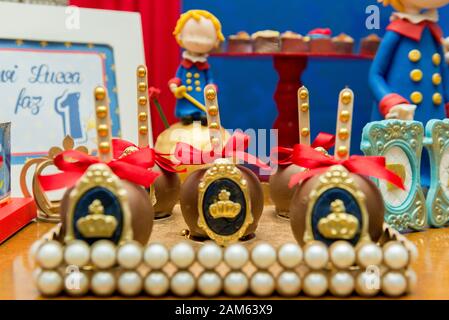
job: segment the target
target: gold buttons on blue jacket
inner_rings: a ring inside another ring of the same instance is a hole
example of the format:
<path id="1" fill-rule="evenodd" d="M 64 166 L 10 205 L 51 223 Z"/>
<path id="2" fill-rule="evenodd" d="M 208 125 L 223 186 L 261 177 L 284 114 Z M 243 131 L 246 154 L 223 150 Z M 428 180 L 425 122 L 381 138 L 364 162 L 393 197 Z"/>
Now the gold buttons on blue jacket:
<path id="1" fill-rule="evenodd" d="M 434 93 L 432 99 L 434 104 L 436 105 L 440 105 L 442 102 L 443 101 L 442 96 L 440 93 Z"/>
<path id="2" fill-rule="evenodd" d="M 410 61 L 414 62 L 418 62 L 421 58 L 421 52 L 419 50 L 415 49 L 414 49 L 410 51 L 408 56 Z"/>
<path id="3" fill-rule="evenodd" d="M 197 80 L 194 82 L 196 86 L 199 86 L 200 85 L 200 81 L 198 80 Z"/>
<path id="4" fill-rule="evenodd" d="M 423 98 L 423 96 L 421 92 L 417 91 L 416 91 L 414 92 L 410 95 L 410 97 L 411 101 L 415 104 L 420 104 L 422 102 Z"/>
<path id="5" fill-rule="evenodd" d="M 416 82 L 420 82 L 422 80 L 423 76 L 423 72 L 419 69 L 415 69 L 410 72 L 410 77 L 412 81 Z"/>
<path id="6" fill-rule="evenodd" d="M 186 78 L 191 78 L 192 77 L 192 73 L 191 72 L 187 72 L 186 76 L 188 77 Z"/>
<path id="7" fill-rule="evenodd" d="M 195 73 L 194 76 L 195 79 L 197 79 L 201 76 L 200 75 L 199 73 Z"/>
<path id="8" fill-rule="evenodd" d="M 436 85 L 440 85 L 442 81 L 442 78 L 440 74 L 439 73 L 435 73 L 434 75 L 433 73 L 432 80 L 433 84 Z"/>
<path id="9" fill-rule="evenodd" d="M 193 90 L 192 86 L 188 86 L 187 88 L 187 92 L 188 90 L 189 92 Z"/>
<path id="10" fill-rule="evenodd" d="M 433 53 L 432 60 L 432 61 L 435 66 L 439 66 L 441 63 L 441 55 L 437 53 L 435 53 L 434 55 Z"/>
<path id="11" fill-rule="evenodd" d="M 191 84 L 192 82 L 192 80 L 191 79 L 187 79 L 186 82 L 187 84 Z"/>

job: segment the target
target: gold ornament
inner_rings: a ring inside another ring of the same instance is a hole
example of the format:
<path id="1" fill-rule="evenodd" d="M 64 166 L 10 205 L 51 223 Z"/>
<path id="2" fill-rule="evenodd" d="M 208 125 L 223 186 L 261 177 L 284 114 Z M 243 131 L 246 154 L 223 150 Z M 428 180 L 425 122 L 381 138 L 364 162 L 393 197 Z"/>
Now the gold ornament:
<path id="1" fill-rule="evenodd" d="M 241 205 L 230 200 L 230 192 L 224 189 L 222 189 L 218 195 L 219 200 L 214 202 L 209 208 L 210 214 L 214 219 L 223 218 L 227 218 L 231 219 L 235 218 L 241 209 Z"/>
<path id="2" fill-rule="evenodd" d="M 88 238 L 110 238 L 114 233 L 117 227 L 118 223 L 115 217 L 104 213 L 104 208 L 100 200 L 96 199 L 89 205 L 88 209 L 89 211 L 87 216 L 79 219 L 76 224 L 79 231 L 83 237 Z"/>
<path id="3" fill-rule="evenodd" d="M 345 212 L 346 210 L 344 203 L 339 198 L 331 203 L 331 211 L 329 215 L 324 218 L 321 218 L 318 223 L 318 229 L 321 234 L 326 238 L 331 239 L 340 239 L 349 240 L 354 238 L 359 229 L 359 223 L 357 219 L 352 215 Z"/>

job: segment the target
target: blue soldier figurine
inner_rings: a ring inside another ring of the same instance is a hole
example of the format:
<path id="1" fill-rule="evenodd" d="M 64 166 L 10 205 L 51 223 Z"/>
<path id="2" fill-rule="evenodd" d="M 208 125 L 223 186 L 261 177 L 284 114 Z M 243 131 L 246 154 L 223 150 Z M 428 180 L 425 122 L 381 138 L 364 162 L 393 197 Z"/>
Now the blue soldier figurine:
<path id="1" fill-rule="evenodd" d="M 449 0 L 378 0 L 386 5 L 391 4 L 398 12 L 393 13 L 392 18 L 371 68 L 369 78 L 370 86 L 376 100 L 376 106 L 372 109 L 371 121 L 386 119 L 416 120 L 422 122 L 424 127 L 429 120 L 446 118 L 446 109 L 449 104 L 449 73 L 448 66 L 445 62 L 442 40 L 443 35 L 441 29 L 438 25 L 438 13 L 437 9 L 447 4 Z M 422 161 L 421 181 L 424 186 L 428 186 L 430 178 L 429 158 L 424 154 Z"/>
<path id="2" fill-rule="evenodd" d="M 178 21 L 174 33 L 177 41 L 181 47 L 185 49 L 183 53 L 183 58 L 175 77 L 169 81 L 169 87 L 177 99 L 175 115 L 186 125 L 196 121 L 201 121 L 203 125 L 206 125 L 206 115 L 204 111 L 204 87 L 209 84 L 213 84 L 213 80 L 207 60 L 208 53 L 218 46 L 224 39 L 221 29 L 221 23 L 214 15 L 207 11 L 203 10 L 190 10 L 183 14 Z"/>

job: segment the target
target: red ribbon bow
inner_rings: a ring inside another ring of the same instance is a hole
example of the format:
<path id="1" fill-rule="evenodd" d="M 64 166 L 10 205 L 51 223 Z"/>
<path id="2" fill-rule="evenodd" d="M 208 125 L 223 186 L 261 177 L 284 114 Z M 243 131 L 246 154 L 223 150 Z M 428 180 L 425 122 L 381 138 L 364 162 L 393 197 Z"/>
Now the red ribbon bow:
<path id="1" fill-rule="evenodd" d="M 125 150 L 129 147 L 134 147 L 140 150 L 147 149 L 149 150 L 151 156 L 148 160 L 150 161 L 150 166 L 147 168 L 152 168 L 156 164 L 161 168 L 167 171 L 172 172 L 178 172 L 178 173 L 187 171 L 186 169 L 180 170 L 175 170 L 176 164 L 169 159 L 163 156 L 169 156 L 169 154 L 164 154 L 158 152 L 152 148 L 146 147 L 148 148 L 139 148 L 134 144 L 128 141 L 120 139 L 112 139 L 113 155 L 114 159 L 119 159 L 122 155 Z"/>
<path id="2" fill-rule="evenodd" d="M 61 153 L 54 158 L 54 165 L 63 172 L 50 175 L 39 175 L 39 181 L 42 187 L 46 191 L 55 190 L 65 188 L 69 188 L 75 185 L 75 184 L 89 167 L 94 164 L 102 162 L 98 158 L 75 150 L 69 150 Z M 136 184 L 141 185 L 147 188 L 156 180 L 160 173 L 149 170 L 154 164 L 154 160 L 149 149 L 143 149 L 133 153 L 128 156 L 121 159 L 116 159 L 106 163 L 115 174 L 122 179 L 124 179 Z"/>
<path id="3" fill-rule="evenodd" d="M 2 167 L 3 163 L 3 158 L 0 154 L 0 169 Z"/>
<path id="4" fill-rule="evenodd" d="M 343 165 L 349 172 L 385 180 L 393 184 L 403 190 L 405 189 L 401 178 L 391 171 L 386 168 L 385 157 L 377 156 L 357 156 L 355 155 L 346 160 L 337 160 L 332 157 L 324 155 L 311 147 L 304 145 L 298 144 L 293 147 L 292 162 L 299 166 L 310 169 L 293 175 L 290 179 L 289 186 L 290 188 L 302 181 L 303 181 L 313 176 L 324 172 L 328 170 L 330 166 L 339 165 Z"/>
<path id="5" fill-rule="evenodd" d="M 292 161 L 294 149 L 285 147 L 276 147 L 272 149 L 271 156 L 271 162 L 276 164 L 285 165 L 290 165 L 294 162 Z M 335 135 L 330 134 L 326 133 L 320 132 L 312 143 L 311 147 L 315 149 L 316 148 L 320 147 L 328 150 L 334 146 L 335 142 Z M 279 160 L 279 156 L 275 157 L 273 156 L 277 154 L 286 156 Z"/>
<path id="6" fill-rule="evenodd" d="M 272 170 L 269 166 L 254 156 L 244 151 L 249 147 L 250 137 L 240 132 L 235 132 L 228 141 L 221 151 L 217 152 L 213 150 L 209 151 L 202 151 L 186 143 L 180 142 L 177 143 L 175 151 L 175 157 L 184 165 L 194 165 L 211 163 L 215 160 L 221 158 L 234 158 L 256 166 L 265 170 Z"/>

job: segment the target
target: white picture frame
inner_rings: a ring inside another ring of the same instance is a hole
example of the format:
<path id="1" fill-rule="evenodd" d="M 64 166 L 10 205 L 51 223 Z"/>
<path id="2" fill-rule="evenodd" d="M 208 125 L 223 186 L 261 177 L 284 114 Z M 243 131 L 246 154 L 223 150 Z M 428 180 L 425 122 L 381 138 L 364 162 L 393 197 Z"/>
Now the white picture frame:
<path id="1" fill-rule="evenodd" d="M 66 43 L 76 43 L 106 45 L 112 48 L 114 58 L 118 104 L 120 111 L 120 130 L 121 138 L 132 141 L 137 141 L 136 96 L 137 89 L 136 78 L 136 69 L 138 65 L 145 64 L 145 60 L 140 13 L 78 8 L 73 6 L 65 7 L 9 3 L 0 2 L 0 39 L 20 39 L 26 41 L 42 41 Z M 12 196 L 20 196 L 19 180 L 21 165 L 12 165 Z M 153 145 L 151 123 L 149 129 L 150 145 Z M 0 111 L 0 122 L 5 122 L 10 120 L 3 117 Z M 14 136 L 10 144 L 14 145 Z"/>

